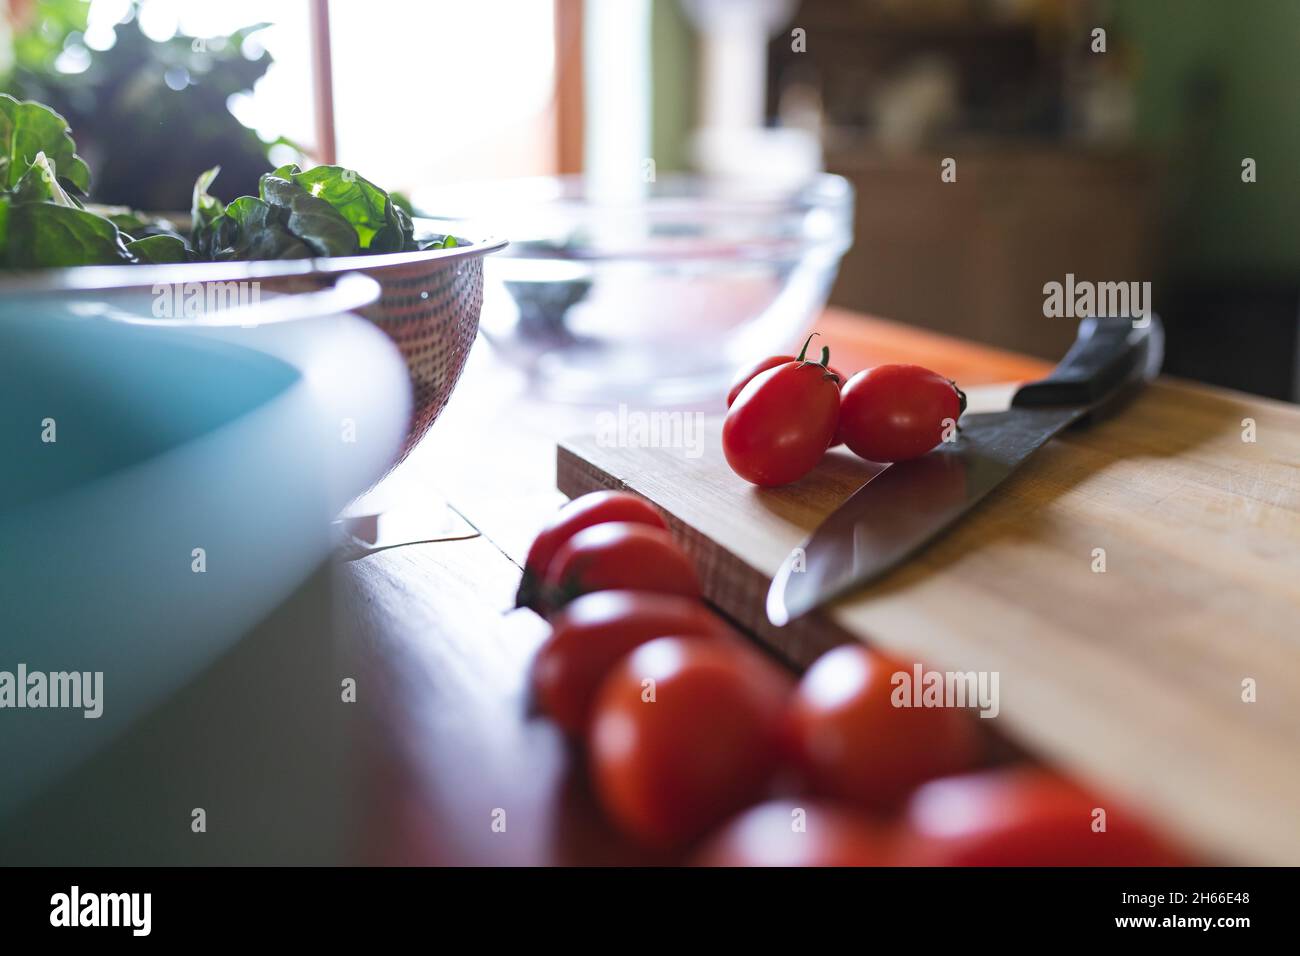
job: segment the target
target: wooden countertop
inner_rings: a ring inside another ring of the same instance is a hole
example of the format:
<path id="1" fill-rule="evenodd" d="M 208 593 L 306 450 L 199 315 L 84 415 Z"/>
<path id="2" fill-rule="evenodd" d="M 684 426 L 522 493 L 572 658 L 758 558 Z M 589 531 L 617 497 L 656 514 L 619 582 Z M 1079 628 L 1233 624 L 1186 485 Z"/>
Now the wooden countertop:
<path id="1" fill-rule="evenodd" d="M 282 608 L 199 680 L 0 831 L 0 856 L 50 863 L 329 863 L 549 864 L 645 862 L 648 858 L 609 829 L 587 793 L 581 761 L 550 724 L 529 714 L 526 669 L 548 629 L 532 612 L 510 612 L 521 561 L 532 538 L 564 499 L 554 483 L 557 440 L 593 427 L 597 409 L 546 405 L 530 397 L 521 378 L 480 341 L 446 412 L 406 462 L 380 488 L 378 498 L 450 502 L 464 518 L 449 540 L 399 547 L 351 559 L 341 555 L 315 575 Z M 886 361 L 919 362 L 969 385 L 1028 379 L 1044 373 L 1048 363 L 832 308 L 817 323 L 844 372 Z M 340 705 L 338 687 L 345 678 L 356 678 L 357 705 Z M 209 832 L 197 836 L 190 826 L 192 807 L 206 807 Z M 506 832 L 493 831 L 501 810 L 505 812 Z"/>
<path id="2" fill-rule="evenodd" d="M 555 488 L 555 444 L 561 437 L 592 428 L 594 409 L 548 406 L 530 400 L 482 342 L 445 414 L 395 479 L 412 489 L 439 490 L 481 533 L 478 537 L 397 548 L 338 565 L 340 628 L 366 649 L 369 695 L 378 699 L 373 753 L 377 761 L 364 858 L 405 862 L 538 864 L 637 862 L 646 858 L 609 829 L 588 797 L 580 761 L 551 725 L 528 714 L 526 667 L 548 629 L 529 611 L 509 613 L 521 563 L 533 536 L 565 499 Z M 920 362 L 967 385 L 1029 379 L 1045 373 L 1049 363 L 882 320 L 831 309 L 817 323 L 838 367 L 847 371 L 885 362 Z M 490 824 L 495 810 L 506 810 L 507 833 L 493 833 Z"/>

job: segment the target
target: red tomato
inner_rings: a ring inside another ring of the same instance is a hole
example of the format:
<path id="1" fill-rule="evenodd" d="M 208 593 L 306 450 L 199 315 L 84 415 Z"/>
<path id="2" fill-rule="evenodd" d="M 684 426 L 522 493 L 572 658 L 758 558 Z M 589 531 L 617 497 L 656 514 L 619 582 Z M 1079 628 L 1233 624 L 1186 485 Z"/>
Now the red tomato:
<path id="1" fill-rule="evenodd" d="M 833 367 L 830 368 L 831 373 L 836 376 L 837 382 L 837 387 L 842 391 L 844 385 L 847 380 L 845 376 Z M 837 427 L 835 432 L 828 447 L 832 448 L 840 445 L 844 442 L 839 432 L 838 423 L 837 419 Z"/>
<path id="2" fill-rule="evenodd" d="M 851 451 L 868 460 L 887 463 L 908 460 L 922 456 L 943 440 L 946 419 L 955 424 L 965 407 L 965 395 L 951 381 L 918 365 L 880 365 L 855 374 L 843 387 L 838 432 Z"/>
<path id="3" fill-rule="evenodd" d="M 586 731 L 593 702 L 601 681 L 619 660 L 636 647 L 660 636 L 731 636 L 731 629 L 697 600 L 670 595 L 623 591 L 602 591 L 576 598 L 553 620 L 553 632 L 537 653 L 532 668 L 532 686 L 540 708 L 571 734 Z"/>
<path id="4" fill-rule="evenodd" d="M 603 590 L 635 590 L 699 598 L 700 586 L 693 564 L 665 529 L 624 522 L 606 522 L 579 531 L 559 549 L 549 564 L 542 587 L 548 600 L 556 606 L 562 606 L 579 595 Z"/>
<path id="5" fill-rule="evenodd" d="M 751 808 L 729 822 L 706 842 L 693 859 L 694 865 L 725 867 L 842 867 L 890 865 L 891 861 L 886 833 L 880 825 L 841 807 L 809 800 L 781 800 L 761 804 Z"/>
<path id="6" fill-rule="evenodd" d="M 783 485 L 801 478 L 819 462 L 835 437 L 840 405 L 838 378 L 826 367 L 827 350 L 823 350 L 823 362 L 790 362 L 759 373 L 742 388 L 725 419 L 722 438 L 724 453 L 733 471 L 746 480 L 763 487 Z"/>
<path id="7" fill-rule="evenodd" d="M 746 384 L 760 373 L 780 365 L 798 361 L 795 356 L 787 355 L 778 355 L 765 358 L 743 369 L 734 377 L 727 396 L 726 404 L 729 409 Z M 836 376 L 841 388 L 846 380 L 842 373 L 833 367 L 829 367 L 829 371 Z"/>
<path id="8" fill-rule="evenodd" d="M 518 607 L 528 606 L 540 610 L 543 603 L 540 588 L 550 562 L 558 550 L 580 530 L 605 522 L 631 522 L 666 529 L 664 519 L 656 508 L 641 497 L 623 492 L 606 491 L 587 494 L 566 503 L 547 526 L 539 533 L 528 552 L 516 601 Z"/>
<path id="9" fill-rule="evenodd" d="M 1107 800 L 1091 795 L 1063 777 L 1041 768 L 1026 767 L 983 772 L 933 781 L 920 788 L 908 803 L 901 847 L 902 858 L 910 865 L 976 866 L 1150 866 L 1187 865 L 1189 861 L 1150 832 L 1125 809 Z M 1096 808 L 1106 810 L 1104 833 L 1094 830 Z"/>
<path id="10" fill-rule="evenodd" d="M 679 847 L 761 796 L 779 763 L 782 711 L 789 683 L 775 667 L 744 646 L 725 641 L 679 639 L 667 636 L 642 645 L 616 666 L 600 688 L 589 734 L 589 763 L 595 792 L 608 815 L 626 832 L 648 846 Z"/>
<path id="11" fill-rule="evenodd" d="M 727 396 L 727 406 L 729 409 L 741 391 L 748 382 L 762 372 L 781 365 L 796 361 L 795 357 L 791 355 L 778 355 L 765 358 L 741 370 L 737 374 L 733 380 Z"/>
<path id="12" fill-rule="evenodd" d="M 896 707 L 891 699 L 895 688 L 891 678 L 898 672 L 912 673 L 912 668 L 857 645 L 843 645 L 820 657 L 801 679 L 790 706 L 790 730 L 796 755 L 814 792 L 876 810 L 887 810 L 897 805 L 911 788 L 933 777 L 961 771 L 974 764 L 980 753 L 979 731 L 968 714 L 954 708 Z"/>
<path id="13" fill-rule="evenodd" d="M 795 356 L 770 356 L 740 371 L 733 380 L 727 396 L 727 406 L 729 409 L 746 384 L 760 373 L 783 364 L 797 361 Z M 845 376 L 833 367 L 829 367 L 830 372 L 836 376 L 838 385 L 841 389 L 846 381 Z M 830 447 L 834 447 L 842 443 L 842 439 L 838 433 L 833 438 Z"/>

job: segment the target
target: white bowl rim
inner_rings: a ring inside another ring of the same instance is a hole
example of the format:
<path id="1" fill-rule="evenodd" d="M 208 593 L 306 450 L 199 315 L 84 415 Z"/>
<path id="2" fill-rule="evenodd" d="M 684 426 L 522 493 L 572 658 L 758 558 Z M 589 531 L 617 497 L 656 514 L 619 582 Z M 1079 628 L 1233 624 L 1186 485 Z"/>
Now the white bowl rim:
<path id="1" fill-rule="evenodd" d="M 255 303 L 245 303 L 184 318 L 161 318 L 151 315 L 125 313 L 111 316 L 111 321 L 155 327 L 197 328 L 206 327 L 248 327 L 355 312 L 378 302 L 382 291 L 380 282 L 357 271 L 340 274 L 331 285 L 300 292 L 272 291 Z M 16 297 L 65 301 L 69 291 L 91 294 L 98 292 L 108 297 L 157 295 L 162 289 L 146 286 L 121 286 L 95 290 L 58 287 L 22 289 Z M 12 306 L 13 300 L 0 301 L 0 313 Z"/>

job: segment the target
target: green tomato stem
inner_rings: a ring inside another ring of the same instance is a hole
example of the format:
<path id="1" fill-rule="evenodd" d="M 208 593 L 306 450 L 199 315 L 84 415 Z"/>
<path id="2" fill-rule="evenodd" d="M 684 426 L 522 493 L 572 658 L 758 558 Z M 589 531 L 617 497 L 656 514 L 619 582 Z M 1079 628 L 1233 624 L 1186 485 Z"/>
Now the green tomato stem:
<path id="1" fill-rule="evenodd" d="M 797 357 L 796 361 L 802 363 L 806 361 L 806 356 L 807 350 L 812 338 L 820 334 L 815 331 L 810 333 Z"/>

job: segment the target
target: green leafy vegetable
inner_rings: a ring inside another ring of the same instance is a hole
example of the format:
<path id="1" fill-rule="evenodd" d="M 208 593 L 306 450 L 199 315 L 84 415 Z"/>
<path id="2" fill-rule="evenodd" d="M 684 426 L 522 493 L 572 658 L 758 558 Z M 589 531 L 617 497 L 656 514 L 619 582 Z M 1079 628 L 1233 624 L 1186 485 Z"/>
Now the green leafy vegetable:
<path id="1" fill-rule="evenodd" d="M 126 247 L 128 252 L 137 262 L 154 264 L 171 263 L 183 263 L 189 261 L 189 252 L 183 240 L 178 237 L 169 235 L 153 235 L 127 242 Z"/>
<path id="2" fill-rule="evenodd" d="M 201 173 L 196 180 L 193 190 L 191 212 L 192 228 L 196 231 L 208 228 L 224 211 L 224 207 L 220 200 L 210 195 L 207 190 L 220 171 L 220 167 L 216 166 Z"/>
<path id="3" fill-rule="evenodd" d="M 210 192 L 221 167 L 208 168 L 197 177 L 192 190 L 190 232 L 182 238 L 170 224 L 123 207 L 82 206 L 89 187 L 89 175 L 62 117 L 41 104 L 0 96 L 0 267 L 29 268 L 118 263 L 166 263 L 344 256 L 455 248 L 458 240 L 449 235 L 417 243 L 412 219 L 403 203 L 351 169 L 330 165 L 303 170 L 291 163 L 261 176 L 258 196 L 242 196 L 226 204 Z"/>
<path id="4" fill-rule="evenodd" d="M 128 251 L 116 227 L 109 220 L 75 207 L 46 202 L 17 202 L 8 196 L 1 201 L 8 207 L 5 250 L 5 265 L 14 268 L 30 268 L 132 263 L 134 259 Z"/>
<path id="5" fill-rule="evenodd" d="M 59 205 L 76 207 L 80 205 L 68 195 L 58 182 L 56 169 L 43 152 L 38 152 L 35 159 L 13 187 L 13 199 L 18 202 L 52 202 Z"/>
<path id="6" fill-rule="evenodd" d="M 331 203 L 314 195 L 303 186 L 270 172 L 262 177 L 260 189 L 262 201 L 285 212 L 285 227 L 321 256 L 345 256 L 357 253 L 360 248 L 357 231 Z"/>
<path id="7" fill-rule="evenodd" d="M 160 235 L 172 237 L 186 243 L 171 222 L 163 218 L 155 217 L 123 207 L 86 204 L 83 208 L 110 220 L 128 240 L 137 239 Z"/>
<path id="8" fill-rule="evenodd" d="M 87 205 L 87 209 L 110 220 L 121 232 L 135 236 L 141 236 L 158 227 L 159 220 L 150 220 L 143 215 L 122 207 L 107 207 Z"/>
<path id="9" fill-rule="evenodd" d="M 75 151 L 75 145 L 63 117 L 39 103 L 23 102 L 0 93 L 0 204 L 3 208 L 0 253 L 0 262 L 8 268 L 33 268 L 134 262 L 116 226 L 109 220 L 80 208 L 80 202 L 69 190 L 84 194 L 89 186 L 89 170 Z"/>
<path id="10" fill-rule="evenodd" d="M 43 105 L 33 102 L 21 102 L 6 94 L 0 94 L 0 187 L 12 189 L 41 153 L 45 154 L 60 172 L 67 185 L 87 195 L 89 189 L 89 168 L 75 152 L 75 145 L 64 117 Z"/>
<path id="11" fill-rule="evenodd" d="M 235 200 L 226 207 L 227 223 L 224 234 L 224 244 L 213 257 L 219 259 L 257 260 L 264 259 L 307 258 L 313 254 L 313 249 L 287 228 L 287 214 L 255 197 L 245 196 Z"/>
<path id="12" fill-rule="evenodd" d="M 384 191 L 353 171 L 339 166 L 326 165 L 315 167 L 305 172 L 298 172 L 296 166 L 287 178 L 293 183 L 306 189 L 311 195 L 328 203 L 355 229 L 360 249 L 370 249 L 376 236 L 380 236 L 382 251 L 396 251 L 401 249 L 402 237 L 390 198 Z"/>

